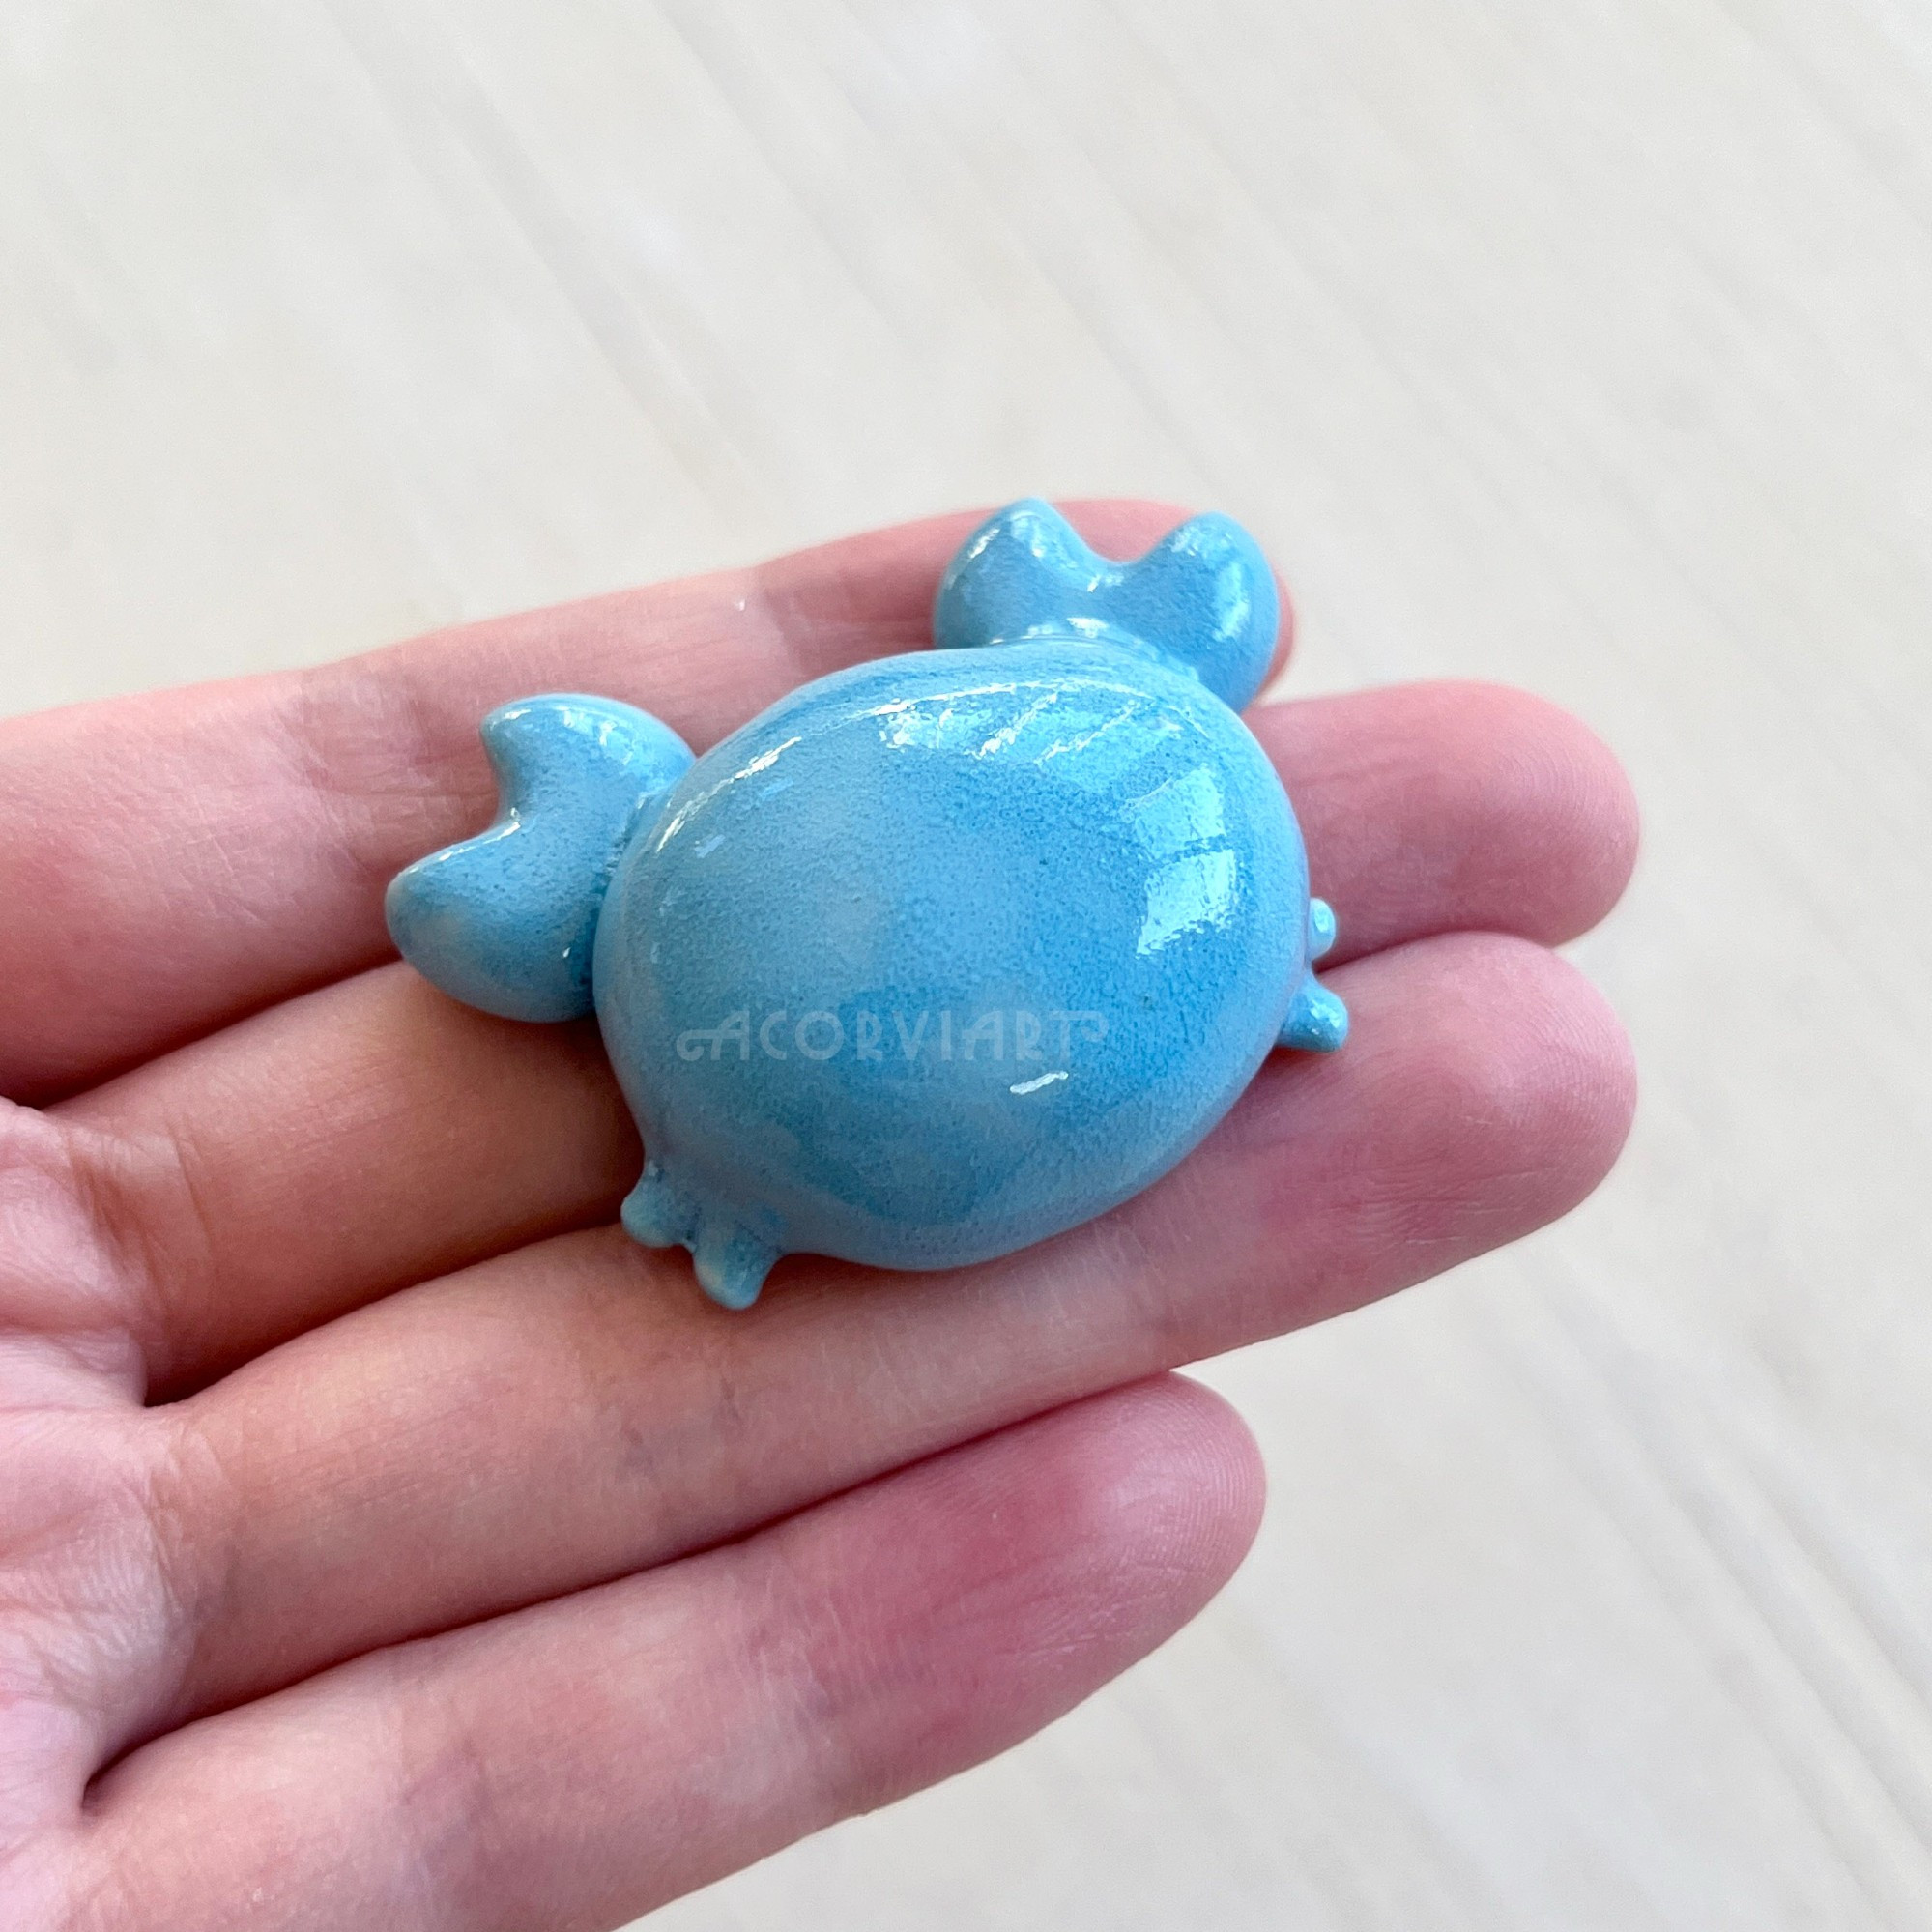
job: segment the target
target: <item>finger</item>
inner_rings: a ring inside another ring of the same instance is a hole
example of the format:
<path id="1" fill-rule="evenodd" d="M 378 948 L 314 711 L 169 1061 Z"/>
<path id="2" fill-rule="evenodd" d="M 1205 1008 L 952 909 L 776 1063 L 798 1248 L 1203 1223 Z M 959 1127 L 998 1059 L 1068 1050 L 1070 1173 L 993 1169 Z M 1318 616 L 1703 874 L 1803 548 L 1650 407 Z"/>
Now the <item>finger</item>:
<path id="1" fill-rule="evenodd" d="M 134 1334 L 150 1399 L 167 1399 L 311 1325 L 408 1283 L 573 1227 L 611 1221 L 642 1164 L 639 1141 L 592 1022 L 553 1028 L 505 1022 L 457 1005 L 397 964 L 282 1004 L 53 1111 L 107 1263 L 111 1291 L 74 1299 L 74 1321 L 96 1328 L 106 1318 Z"/>
<path id="2" fill-rule="evenodd" d="M 1331 965 L 1434 932 L 1493 929 L 1555 945 L 1576 937 L 1605 917 L 1628 885 L 1639 839 L 1635 799 L 1615 756 L 1579 721 L 1530 694 L 1498 686 L 1446 680 L 1262 707 L 1250 718 L 1305 822 L 1315 894 L 1330 897 L 1343 914 Z"/>
<path id="3" fill-rule="evenodd" d="M 1251 1440 L 1232 1414 L 1199 1388 L 1168 1380 L 1119 1392 L 904 1471 L 725 1549 L 348 1666 L 147 1746 L 100 1781 L 70 1857 L 73 1887 L 103 1900 L 100 1922 L 136 1928 L 243 1924 L 261 1932 L 377 1925 L 478 1932 L 540 1925 L 613 1926 L 816 1830 L 946 1776 L 1017 1742 L 1078 1702 L 1191 1619 L 1234 1570 L 1258 1522 L 1260 1478 Z"/>
<path id="4" fill-rule="evenodd" d="M 1073 1398 L 1340 1312 L 1527 1232 L 1569 1208 L 1606 1171 L 1629 1123 L 1630 1076 L 1623 1036 L 1586 982 L 1554 956 L 1517 940 L 1442 937 L 1355 964 L 1337 976 L 1360 1020 L 1348 1052 L 1326 1061 L 1277 1056 L 1219 1131 L 1176 1173 L 1102 1221 L 995 1264 L 936 1276 L 895 1275 L 802 1260 L 755 1311 L 729 1315 L 702 1300 L 681 1262 L 635 1249 L 615 1228 L 565 1238 L 398 1295 L 278 1349 L 179 1406 L 152 1413 L 173 1448 L 169 1514 L 185 1531 L 171 1573 L 184 1612 L 173 1687 L 128 1721 L 151 1727 L 226 1704 L 376 1644 L 467 1621 L 710 1543 L 908 1460 Z"/>
<path id="5" fill-rule="evenodd" d="M 966 513 L 871 533 L 767 563 L 466 627 L 316 669 L 145 695 L 0 723 L 0 893 L 11 912 L 0 932 L 0 1093 L 34 1101 L 88 1082 L 274 1000 L 361 969 L 391 954 L 382 917 L 382 888 L 402 864 L 480 827 L 495 800 L 476 723 L 494 705 L 533 691 L 582 687 L 649 707 L 701 750 L 796 684 L 867 657 L 928 646 L 932 600 L 946 559 L 977 519 Z M 1136 555 L 1185 514 L 1144 502 L 1069 505 L 1068 514 L 1101 549 Z"/>
<path id="6" fill-rule="evenodd" d="M 182 1388 L 373 1296 L 548 1233 L 609 1216 L 637 1170 L 636 1140 L 593 1040 L 576 1033 L 553 1050 L 546 1033 L 466 1013 L 395 967 L 292 1002 L 63 1108 L 93 1199 L 114 1227 L 142 1230 L 126 1287 L 157 1390 Z M 1297 793 L 1319 885 L 1341 908 L 1343 945 L 1388 944 L 1460 927 L 1493 928 L 1547 941 L 1570 937 L 1607 910 L 1628 874 L 1635 830 L 1628 788 L 1613 760 L 1578 723 L 1536 700 L 1485 686 L 1419 686 L 1264 710 L 1256 727 Z"/>

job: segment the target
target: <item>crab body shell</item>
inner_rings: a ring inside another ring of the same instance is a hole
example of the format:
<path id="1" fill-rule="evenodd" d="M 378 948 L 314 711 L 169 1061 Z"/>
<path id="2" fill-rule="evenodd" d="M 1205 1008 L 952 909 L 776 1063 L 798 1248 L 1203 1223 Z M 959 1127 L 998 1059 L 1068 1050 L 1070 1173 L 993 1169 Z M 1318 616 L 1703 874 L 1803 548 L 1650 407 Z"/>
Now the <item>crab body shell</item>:
<path id="1" fill-rule="evenodd" d="M 591 1007 L 649 1156 L 622 1220 L 640 1241 L 689 1246 L 706 1290 L 734 1307 L 753 1299 L 777 1255 L 801 1250 L 891 1268 L 949 1268 L 1006 1254 L 1103 1214 L 1174 1167 L 1226 1112 L 1275 1045 L 1338 1046 L 1346 1015 L 1311 972 L 1334 927 L 1310 896 L 1303 840 L 1274 767 L 1231 706 L 1174 648 L 1077 606 L 1055 557 L 1058 610 L 1001 636 L 1003 612 L 1039 605 L 1038 562 L 993 545 L 939 602 L 939 649 L 869 662 L 801 687 L 697 760 L 657 721 L 613 700 L 562 695 L 505 706 L 484 727 L 508 803 L 492 830 L 411 867 L 390 890 L 390 922 L 405 954 L 459 998 L 520 1018 L 556 1019 Z"/>

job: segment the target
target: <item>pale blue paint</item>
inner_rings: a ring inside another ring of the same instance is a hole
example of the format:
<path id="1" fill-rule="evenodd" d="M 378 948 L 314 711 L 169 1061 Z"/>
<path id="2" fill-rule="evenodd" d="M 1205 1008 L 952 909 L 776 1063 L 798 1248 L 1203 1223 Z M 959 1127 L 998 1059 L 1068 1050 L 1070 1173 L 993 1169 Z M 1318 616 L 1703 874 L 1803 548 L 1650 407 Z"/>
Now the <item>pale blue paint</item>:
<path id="1" fill-rule="evenodd" d="M 642 1243 L 689 1246 L 706 1290 L 730 1307 L 749 1304 L 778 1254 L 802 1250 L 898 1268 L 945 1268 L 1008 1253 L 1098 1215 L 1168 1171 L 1222 1118 L 1276 1043 L 1330 1052 L 1346 1036 L 1347 1012 L 1311 971 L 1335 936 L 1333 913 L 1309 896 L 1303 841 L 1279 779 L 1225 697 L 1246 700 L 1266 673 L 1278 617 L 1273 581 L 1250 538 L 1224 518 L 1196 518 L 1135 564 L 1098 560 L 1044 504 L 1024 503 L 990 520 L 960 552 L 938 591 L 935 638 L 948 649 L 865 663 L 794 691 L 699 760 L 647 714 L 603 699 L 538 697 L 491 714 L 484 731 L 505 788 L 505 814 L 488 833 L 413 865 L 390 887 L 390 927 L 406 958 L 455 996 L 513 1017 L 553 1020 L 585 1010 L 587 989 L 650 1157 L 622 1220 Z"/>
<path id="2" fill-rule="evenodd" d="M 941 649 L 1012 643 L 1043 635 L 1087 637 L 1139 656 L 1155 656 L 1197 678 L 1235 711 L 1252 702 L 1267 677 L 1279 629 L 1280 608 L 1273 573 L 1254 540 L 1240 525 L 1220 514 L 1198 515 L 1178 527 L 1139 560 L 1123 563 L 1101 558 L 1049 504 L 1029 498 L 1010 505 L 984 523 L 957 553 L 942 580 L 935 605 L 934 645 Z"/>
<path id="3" fill-rule="evenodd" d="M 467 1004 L 511 1019 L 557 1023 L 591 1012 L 591 950 L 605 888 L 627 845 L 673 782 L 693 764 L 692 753 L 678 735 L 647 713 L 610 699 L 573 694 L 522 699 L 489 712 L 479 730 L 501 790 L 500 816 L 485 833 L 417 861 L 390 883 L 385 904 L 389 930 L 401 953 L 443 990 Z"/>

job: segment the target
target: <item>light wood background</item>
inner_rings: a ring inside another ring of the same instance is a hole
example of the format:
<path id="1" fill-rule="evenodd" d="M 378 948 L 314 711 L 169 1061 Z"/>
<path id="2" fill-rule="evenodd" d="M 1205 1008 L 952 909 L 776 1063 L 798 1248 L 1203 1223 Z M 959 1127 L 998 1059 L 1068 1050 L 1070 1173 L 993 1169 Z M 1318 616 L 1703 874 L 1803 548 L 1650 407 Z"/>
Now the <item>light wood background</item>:
<path id="1" fill-rule="evenodd" d="M 1071 1932 L 1507 1932 L 1932 1925 L 1932 1287 L 1927 1269 L 1932 616 L 1932 11 L 1905 0 L 10 0 L 0 11 L 0 706 L 10 709 L 341 652 L 432 624 L 765 553 L 871 523 L 1032 491 L 1162 493 L 1247 518 L 1299 587 L 1303 689 L 1448 673 L 1520 680 L 1579 709 L 1625 754 L 1648 801 L 1649 853 L 1628 909 L 1579 953 L 1635 1030 L 1648 1088 L 1620 1176 L 1560 1229 L 1396 1303 L 1214 1367 L 1266 1444 L 1274 1503 L 1254 1560 L 1197 1628 L 1042 1740 L 940 1791 L 807 1844 L 661 1916 L 673 1932 L 1071 1927 Z"/>

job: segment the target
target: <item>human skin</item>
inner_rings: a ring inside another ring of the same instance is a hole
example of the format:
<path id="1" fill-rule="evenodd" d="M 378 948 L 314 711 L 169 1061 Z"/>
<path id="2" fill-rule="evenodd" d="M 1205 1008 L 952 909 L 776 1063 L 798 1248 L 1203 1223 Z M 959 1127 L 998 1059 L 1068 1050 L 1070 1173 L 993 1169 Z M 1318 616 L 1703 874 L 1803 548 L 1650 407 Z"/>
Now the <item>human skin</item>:
<path id="1" fill-rule="evenodd" d="M 537 689 L 591 689 L 649 708 L 700 751 L 796 683 L 865 657 L 920 648 L 940 569 L 973 514 L 881 531 L 763 565 L 451 631 L 328 667 L 108 702 L 0 724 L 0 1924 L 25 1932 L 362 1928 L 451 1932 L 609 1927 L 821 1827 L 939 1779 L 1025 1737 L 1167 1638 L 1227 1579 L 1256 1529 L 1263 1478 L 1242 1424 L 1172 1368 L 1349 1310 L 1533 1230 L 1586 1196 L 1617 1155 L 1634 1097 L 1627 1042 L 1598 995 L 1550 949 L 1600 919 L 1626 883 L 1637 838 L 1629 791 L 1610 755 L 1574 720 L 1520 693 L 1442 683 L 1256 708 L 1249 718 L 1291 793 L 1342 938 L 1325 968 L 1356 1024 L 1332 1060 L 1281 1053 L 1183 1167 L 1111 1215 L 1032 1250 L 952 1275 L 894 1275 L 796 1255 L 749 1313 L 725 1313 L 696 1291 L 684 1254 L 639 1251 L 612 1224 L 642 1155 L 591 1027 L 523 1027 L 455 1006 L 392 960 L 382 889 L 400 866 L 482 825 L 495 799 L 476 723 L 494 705 Z M 1103 552 L 1137 555 L 1183 513 L 1142 503 L 1068 506 Z"/>

